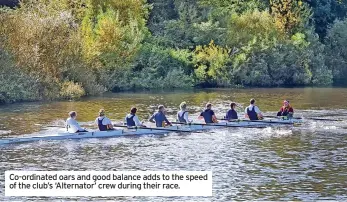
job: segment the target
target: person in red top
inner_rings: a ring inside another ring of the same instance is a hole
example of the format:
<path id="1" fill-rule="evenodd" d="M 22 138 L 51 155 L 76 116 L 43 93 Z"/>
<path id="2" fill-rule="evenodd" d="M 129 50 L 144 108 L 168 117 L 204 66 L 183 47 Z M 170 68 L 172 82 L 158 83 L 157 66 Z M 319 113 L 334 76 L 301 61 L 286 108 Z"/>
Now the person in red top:
<path id="1" fill-rule="evenodd" d="M 277 116 L 282 116 L 293 117 L 294 111 L 294 110 L 289 103 L 289 101 L 285 100 L 284 99 L 283 105 L 280 109 L 280 110 L 277 114 Z"/>

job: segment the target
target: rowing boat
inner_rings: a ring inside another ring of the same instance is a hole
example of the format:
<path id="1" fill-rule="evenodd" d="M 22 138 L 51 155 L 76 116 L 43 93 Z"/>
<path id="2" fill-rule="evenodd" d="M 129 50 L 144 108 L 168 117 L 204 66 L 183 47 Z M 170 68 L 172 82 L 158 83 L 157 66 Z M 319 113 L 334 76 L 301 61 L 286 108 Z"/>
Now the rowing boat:
<path id="1" fill-rule="evenodd" d="M 0 145 L 3 144 L 21 143 L 45 140 L 51 140 L 74 139 L 97 138 L 105 138 L 123 136 L 139 135 L 158 134 L 164 134 L 172 132 L 190 132 L 206 130 L 214 129 L 224 127 L 251 127 L 272 125 L 298 123 L 302 122 L 302 120 L 298 119 L 283 120 L 275 119 L 268 119 L 270 120 L 253 122 L 249 121 L 241 121 L 223 122 L 211 124 L 192 124 L 177 126 L 173 126 L 162 128 L 142 128 L 124 129 L 108 131 L 97 131 L 74 133 L 60 133 L 52 135 L 35 136 L 19 137 L 3 139 L 0 139 Z"/>

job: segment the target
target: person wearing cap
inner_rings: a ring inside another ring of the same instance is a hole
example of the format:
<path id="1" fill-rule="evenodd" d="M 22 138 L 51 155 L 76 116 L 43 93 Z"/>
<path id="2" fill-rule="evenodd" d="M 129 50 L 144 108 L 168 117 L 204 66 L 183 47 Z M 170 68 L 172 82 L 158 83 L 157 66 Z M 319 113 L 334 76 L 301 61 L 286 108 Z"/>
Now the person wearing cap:
<path id="1" fill-rule="evenodd" d="M 294 111 L 294 110 L 291 106 L 288 100 L 284 100 L 283 102 L 283 106 L 282 106 L 277 114 L 277 116 L 293 117 Z"/>
<path id="2" fill-rule="evenodd" d="M 211 103 L 207 103 L 206 106 L 205 110 L 202 112 L 201 113 L 199 117 L 198 118 L 198 119 L 203 120 L 208 124 L 209 123 L 216 123 L 218 122 L 214 112 L 212 109 L 212 105 Z"/>
<path id="3" fill-rule="evenodd" d="M 114 130 L 113 125 L 110 119 L 105 116 L 105 111 L 104 109 L 100 109 L 99 112 L 99 117 L 97 117 L 95 121 L 96 125 L 98 125 L 99 130 L 101 131 Z"/>
<path id="4" fill-rule="evenodd" d="M 84 132 L 88 132 L 87 130 L 81 127 L 80 126 L 76 120 L 77 116 L 77 112 L 73 111 L 69 112 L 69 117 L 66 121 L 66 128 L 68 132 L 73 133 Z"/>
<path id="5" fill-rule="evenodd" d="M 182 102 L 180 105 L 180 110 L 177 114 L 177 120 L 182 123 L 188 123 L 190 122 L 188 118 L 188 113 L 186 109 L 187 107 L 186 102 Z"/>
<path id="6" fill-rule="evenodd" d="M 263 118 L 262 112 L 260 110 L 255 104 L 256 100 L 252 98 L 250 101 L 250 105 L 249 106 L 245 108 L 245 117 L 250 119 L 251 120 L 262 120 Z"/>
<path id="7" fill-rule="evenodd" d="M 164 113 L 165 111 L 165 107 L 163 105 L 159 105 L 158 107 L 158 111 L 151 116 L 149 120 L 149 122 L 156 123 L 156 127 L 163 127 L 167 125 L 173 126 L 172 125 L 167 119 Z"/>
<path id="8" fill-rule="evenodd" d="M 235 109 L 236 107 L 236 103 L 232 102 L 230 104 L 230 108 L 227 112 L 225 118 L 227 121 L 231 121 L 232 120 L 238 119 L 238 117 L 237 113 Z"/>
<path id="9" fill-rule="evenodd" d="M 133 107 L 132 107 L 129 114 L 125 117 L 125 122 L 128 127 L 132 127 L 137 126 L 145 127 L 140 121 L 137 115 L 136 116 L 137 108 Z"/>

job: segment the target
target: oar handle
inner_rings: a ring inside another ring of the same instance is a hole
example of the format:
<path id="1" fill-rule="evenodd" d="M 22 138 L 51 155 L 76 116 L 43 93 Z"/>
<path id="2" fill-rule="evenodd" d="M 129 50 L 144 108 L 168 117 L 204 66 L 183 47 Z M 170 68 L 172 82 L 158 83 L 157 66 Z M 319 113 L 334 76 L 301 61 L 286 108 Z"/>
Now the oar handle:
<path id="1" fill-rule="evenodd" d="M 138 126 L 130 127 L 122 125 L 113 125 L 116 127 L 121 127 L 131 129 L 139 129 L 154 130 L 162 130 L 166 131 L 181 132 L 192 132 L 188 130 L 184 130 L 180 129 L 177 127 L 177 129 L 169 128 L 156 128 L 148 127 Z"/>

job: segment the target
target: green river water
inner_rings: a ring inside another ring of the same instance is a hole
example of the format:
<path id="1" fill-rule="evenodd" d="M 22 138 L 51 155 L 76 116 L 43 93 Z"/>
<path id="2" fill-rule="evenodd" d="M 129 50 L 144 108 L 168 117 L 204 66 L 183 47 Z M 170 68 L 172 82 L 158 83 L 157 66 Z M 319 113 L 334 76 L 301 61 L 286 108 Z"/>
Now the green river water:
<path id="1" fill-rule="evenodd" d="M 174 133 L 161 136 L 120 137 L 116 138 L 33 142 L 26 144 L 0 146 L 0 186 L 0 201 L 28 200 L 26 201 L 55 200 L 72 201 L 76 200 L 87 201 L 117 200 L 122 201 L 220 201 L 243 200 L 300 200 L 304 201 L 325 200 L 347 201 L 347 121 L 316 121 L 305 119 L 304 125 L 296 127 L 271 127 L 259 129 L 239 128 L 228 128 L 191 134 Z M 155 111 L 158 104 L 164 104 L 167 108 L 168 118 L 174 119 L 180 103 L 186 100 L 191 118 L 195 120 L 207 102 L 211 102 L 218 117 L 224 116 L 230 102 L 235 101 L 240 106 L 239 115 L 243 115 L 244 107 L 248 106 L 250 98 L 255 98 L 259 107 L 267 115 L 274 115 L 281 106 L 283 100 L 288 98 L 295 110 L 295 116 L 304 117 L 321 117 L 333 119 L 345 119 L 347 115 L 347 88 L 297 88 L 287 89 L 276 88 L 272 89 L 216 89 L 185 91 L 147 92 L 105 94 L 100 97 L 91 97 L 76 101 L 67 101 L 43 103 L 24 103 L 0 106 L 0 134 L 4 137 L 23 135 L 51 134 L 64 129 L 57 127 L 45 127 L 49 125 L 63 125 L 69 111 L 78 111 L 78 120 L 82 125 L 91 126 L 101 108 L 105 109 L 108 117 L 117 122 L 122 120 L 132 106 L 137 106 L 140 120 L 146 120 Z M 207 170 L 213 172 L 213 197 L 76 197 L 72 198 L 4 197 L 4 174 L 6 170 L 164 170 Z"/>

